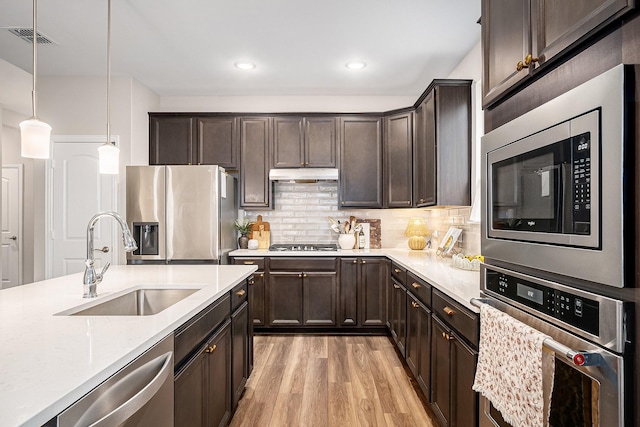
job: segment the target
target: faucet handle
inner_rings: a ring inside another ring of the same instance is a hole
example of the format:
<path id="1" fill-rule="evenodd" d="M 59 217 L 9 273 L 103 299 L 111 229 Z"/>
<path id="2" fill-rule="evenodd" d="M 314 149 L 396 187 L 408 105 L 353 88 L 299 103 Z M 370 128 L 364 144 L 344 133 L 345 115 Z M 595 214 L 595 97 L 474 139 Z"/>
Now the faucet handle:
<path id="1" fill-rule="evenodd" d="M 99 276 L 101 281 L 102 277 L 106 272 L 110 266 L 110 262 L 107 262 L 104 266 Z"/>

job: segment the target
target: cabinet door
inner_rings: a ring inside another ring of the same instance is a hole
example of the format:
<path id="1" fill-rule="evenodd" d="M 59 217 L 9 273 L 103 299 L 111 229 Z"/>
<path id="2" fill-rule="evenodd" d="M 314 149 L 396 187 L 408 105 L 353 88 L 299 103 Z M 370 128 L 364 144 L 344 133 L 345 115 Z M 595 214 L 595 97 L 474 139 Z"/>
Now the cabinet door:
<path id="1" fill-rule="evenodd" d="M 342 326 L 356 326 L 358 321 L 358 295 L 357 291 L 358 277 L 358 259 L 341 257 L 340 260 L 340 274 L 339 297 L 339 324 Z"/>
<path id="2" fill-rule="evenodd" d="M 432 323 L 430 311 L 424 306 L 420 304 L 418 309 L 412 308 L 418 312 L 419 324 L 418 343 L 419 347 L 416 379 L 426 398 L 430 400 L 431 362 L 431 334 L 432 330 L 431 323 Z M 466 424 L 460 424 L 461 427 Z M 472 426 L 477 424 L 468 424 Z"/>
<path id="3" fill-rule="evenodd" d="M 489 106 L 511 87 L 521 80 L 529 75 L 530 69 L 517 70 L 518 61 L 523 61 L 526 56 L 531 53 L 530 25 L 530 0 L 482 0 L 482 35 L 483 57 L 483 107 Z"/>
<path id="4" fill-rule="evenodd" d="M 386 322 L 386 289 L 388 273 L 387 262 L 385 259 L 368 258 L 361 258 L 359 261 L 359 287 L 358 291 L 360 303 L 359 310 L 360 315 L 359 326 L 384 326 Z"/>
<path id="5" fill-rule="evenodd" d="M 431 206 L 436 204 L 436 126 L 435 103 L 435 95 L 433 89 L 418 108 L 415 115 L 416 119 L 416 126 L 414 168 L 415 179 L 414 184 L 416 191 L 414 200 L 417 207 Z"/>
<path id="6" fill-rule="evenodd" d="M 264 208 L 270 206 L 270 196 L 271 190 L 268 178 L 269 166 L 269 118 L 240 118 L 241 162 L 240 180 L 241 192 L 241 206 L 245 208 Z"/>
<path id="7" fill-rule="evenodd" d="M 406 288 L 393 278 L 391 278 L 391 301 L 392 299 L 391 308 L 391 336 L 403 357 L 406 356 L 406 305 L 407 303 Z"/>
<path id="8" fill-rule="evenodd" d="M 385 172 L 386 194 L 386 203 L 389 208 L 400 207 L 412 207 L 413 159 L 413 117 L 411 112 L 385 118 L 385 137 L 384 141 L 385 151 Z"/>
<path id="9" fill-rule="evenodd" d="M 301 326 L 303 321 L 302 316 L 303 299 L 302 292 L 302 273 L 282 272 L 270 272 L 267 285 L 268 295 L 268 326 Z"/>
<path id="10" fill-rule="evenodd" d="M 334 168 L 337 166 L 336 155 L 336 121 L 334 117 L 313 117 L 304 119 L 304 136 L 305 140 L 304 149 L 305 166 L 314 167 L 327 167 Z"/>
<path id="11" fill-rule="evenodd" d="M 532 44 L 532 55 L 538 59 L 541 65 L 575 42 L 583 38 L 633 7 L 633 0 L 534 0 L 532 4 Z"/>
<path id="12" fill-rule="evenodd" d="M 451 367 L 449 335 L 449 330 L 436 316 L 432 316 L 431 365 L 431 398 L 432 408 L 442 425 L 446 426 L 450 425 L 451 415 L 450 411 L 451 405 L 451 390 L 450 386 L 451 382 Z"/>
<path id="13" fill-rule="evenodd" d="M 235 410 L 244 390 L 248 376 L 249 352 L 249 307 L 247 301 L 231 315 L 232 345 L 232 367 L 231 371 L 232 383 L 232 411 Z"/>
<path id="14" fill-rule="evenodd" d="M 303 305 L 304 325 L 310 325 L 335 326 L 337 311 L 336 307 L 337 287 L 337 273 L 335 272 L 303 272 Z"/>
<path id="15" fill-rule="evenodd" d="M 249 283 L 250 287 L 249 288 L 250 295 L 251 313 L 252 319 L 254 326 L 265 326 L 265 274 L 263 271 L 259 271 L 254 274 L 253 278 Z"/>
<path id="16" fill-rule="evenodd" d="M 196 119 L 197 131 L 197 163 L 207 165 L 218 165 L 227 169 L 234 170 L 238 170 L 237 151 L 237 138 L 236 119 L 232 117 L 200 117 Z"/>
<path id="17" fill-rule="evenodd" d="M 420 336 L 421 328 L 420 305 L 414 296 L 408 293 L 406 299 L 407 303 L 406 312 L 407 319 L 406 324 L 406 362 L 415 378 L 417 379 L 420 359 Z"/>
<path id="18" fill-rule="evenodd" d="M 465 344 L 455 333 L 451 333 L 451 346 L 451 385 L 452 389 L 451 426 L 473 426 L 477 425 L 478 400 L 478 394 L 472 390 L 477 362 L 478 353 Z"/>
<path id="19" fill-rule="evenodd" d="M 193 140 L 194 138 L 194 119 L 191 117 L 175 116 L 151 116 L 149 120 L 150 126 L 149 165 L 189 165 L 196 162 Z"/>
<path id="20" fill-rule="evenodd" d="M 305 164 L 303 146 L 303 117 L 275 117 L 273 123 L 273 168 L 292 168 L 303 167 Z"/>
<path id="21" fill-rule="evenodd" d="M 340 169 L 340 190 L 339 199 L 341 208 L 354 207 L 383 208 L 382 191 L 382 177 L 383 173 L 382 154 L 382 120 L 378 117 L 348 117 L 340 119 L 340 138 L 341 142 Z"/>
<path id="22" fill-rule="evenodd" d="M 207 366 L 208 391 L 206 396 L 207 426 L 223 426 L 227 424 L 230 419 L 231 411 L 231 329 L 230 322 L 228 322 L 216 332 L 214 336 L 208 341 Z M 178 425 L 196 425 L 194 424 L 175 424 Z"/>
<path id="23" fill-rule="evenodd" d="M 186 364 L 176 376 L 174 382 L 174 424 L 177 426 L 206 426 L 206 408 L 205 404 L 208 387 L 208 381 L 206 373 L 209 354 L 204 351 L 209 347 L 206 345 Z"/>

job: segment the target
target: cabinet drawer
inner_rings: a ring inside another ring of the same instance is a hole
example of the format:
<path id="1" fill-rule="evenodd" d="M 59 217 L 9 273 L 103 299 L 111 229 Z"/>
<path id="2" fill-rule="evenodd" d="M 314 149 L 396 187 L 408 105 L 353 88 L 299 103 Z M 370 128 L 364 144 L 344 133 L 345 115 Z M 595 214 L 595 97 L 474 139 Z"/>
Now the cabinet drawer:
<path id="1" fill-rule="evenodd" d="M 394 278 L 399 281 L 402 285 L 406 286 L 407 282 L 407 272 L 406 270 L 395 263 L 392 263 L 391 269 L 391 273 Z"/>
<path id="2" fill-rule="evenodd" d="M 270 258 L 269 263 L 270 271 L 337 271 L 337 258 L 333 257 L 329 258 L 314 258 L 304 257 L 274 257 Z"/>
<path id="3" fill-rule="evenodd" d="M 264 270 L 265 266 L 265 259 L 262 257 L 242 257 L 238 258 L 234 258 L 233 260 L 233 264 L 236 265 L 256 265 L 258 266 L 258 270 Z"/>
<path id="4" fill-rule="evenodd" d="M 459 304 L 439 291 L 434 288 L 432 298 L 432 302 L 433 312 L 450 326 L 463 336 L 476 348 L 478 347 L 479 333 L 479 322 L 478 315 Z"/>
<path id="5" fill-rule="evenodd" d="M 432 300 L 431 295 L 431 285 L 427 283 L 410 272 L 407 272 L 407 288 L 411 293 L 417 297 L 417 299 L 428 307 L 431 307 Z"/>
<path id="6" fill-rule="evenodd" d="M 207 336 L 230 315 L 230 295 L 226 295 L 202 311 L 184 325 L 175 331 L 175 367 L 179 366 L 184 359 L 195 350 L 197 346 L 205 340 Z"/>
<path id="7" fill-rule="evenodd" d="M 231 314 L 242 304 L 247 301 L 248 291 L 248 284 L 247 279 L 241 283 L 237 285 L 230 291 L 231 305 Z"/>

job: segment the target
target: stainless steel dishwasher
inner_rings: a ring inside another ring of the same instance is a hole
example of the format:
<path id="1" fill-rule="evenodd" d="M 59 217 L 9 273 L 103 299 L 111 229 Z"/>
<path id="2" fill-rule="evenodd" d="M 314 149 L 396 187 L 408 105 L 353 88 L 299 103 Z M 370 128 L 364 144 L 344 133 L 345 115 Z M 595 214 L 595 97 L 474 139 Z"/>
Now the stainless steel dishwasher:
<path id="1" fill-rule="evenodd" d="M 169 427 L 174 425 L 173 353 L 174 341 L 172 333 L 79 400 L 45 425 L 49 427 L 111 427 L 115 426 L 138 427 Z"/>

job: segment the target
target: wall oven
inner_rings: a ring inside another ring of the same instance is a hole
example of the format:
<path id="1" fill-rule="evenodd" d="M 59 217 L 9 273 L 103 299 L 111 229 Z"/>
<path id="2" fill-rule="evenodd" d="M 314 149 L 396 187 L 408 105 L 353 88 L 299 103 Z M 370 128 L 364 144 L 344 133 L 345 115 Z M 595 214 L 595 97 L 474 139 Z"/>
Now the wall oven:
<path id="1" fill-rule="evenodd" d="M 627 336 L 630 332 L 627 328 L 630 324 L 626 306 L 621 301 L 568 287 L 561 283 L 549 281 L 503 268 L 483 265 L 481 272 L 481 289 L 483 298 L 471 300 L 474 305 L 488 304 L 549 336 L 543 344 L 544 351 L 552 352 L 554 366 L 543 366 L 543 381 L 550 381 L 554 377 L 551 393 L 544 396 L 549 412 L 549 425 L 553 427 L 612 427 L 625 425 L 625 400 L 631 396 L 631 381 L 625 381 L 631 368 L 627 365 L 625 356 L 630 350 Z M 511 427 L 486 397 L 480 396 L 480 427 Z"/>
<path id="2" fill-rule="evenodd" d="M 615 287 L 624 287 L 624 255 L 623 251 L 625 174 L 625 66 L 620 65 L 496 129 L 482 137 L 483 209 L 482 251 L 486 258 Z"/>

